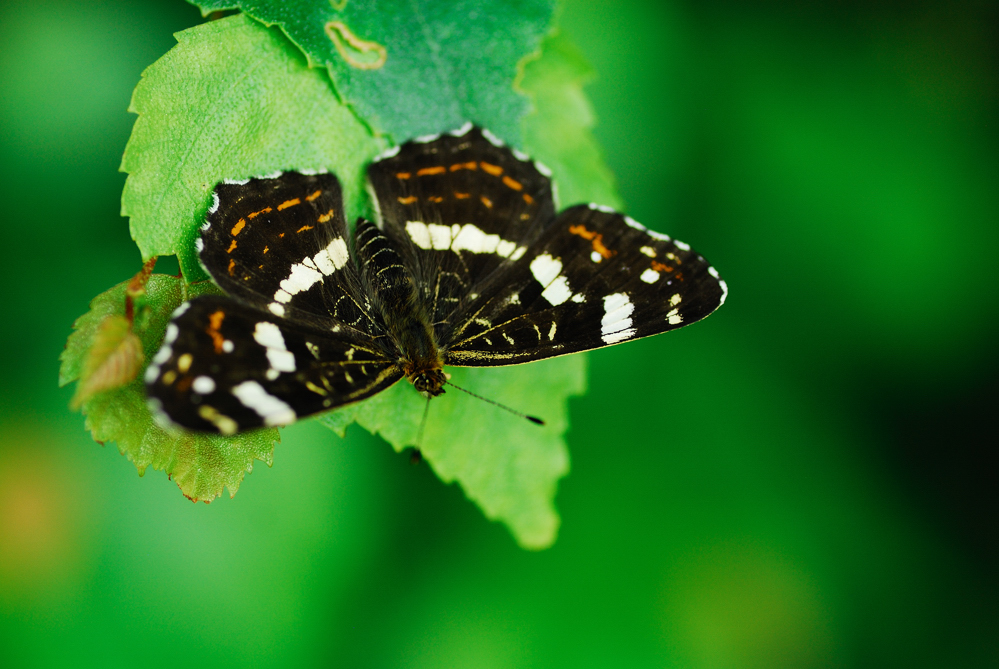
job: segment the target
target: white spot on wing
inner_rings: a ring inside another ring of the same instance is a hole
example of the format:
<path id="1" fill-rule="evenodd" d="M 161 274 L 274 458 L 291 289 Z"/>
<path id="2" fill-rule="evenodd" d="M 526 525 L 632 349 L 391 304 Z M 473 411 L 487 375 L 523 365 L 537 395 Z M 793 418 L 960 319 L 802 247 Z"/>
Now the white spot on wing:
<path id="1" fill-rule="evenodd" d="M 561 271 L 562 265 L 561 261 L 546 253 L 538 256 L 530 263 L 530 268 L 534 277 L 541 285 L 546 286 L 552 282 L 557 277 Z"/>
<path id="2" fill-rule="evenodd" d="M 456 137 L 460 137 L 465 135 L 472 129 L 473 125 L 471 122 L 466 122 L 463 126 L 457 129 L 450 132 L 449 134 Z"/>
<path id="3" fill-rule="evenodd" d="M 274 314 L 282 318 L 285 314 L 285 307 L 278 302 L 273 302 L 268 305 L 268 309 Z M 291 296 L 288 296 L 289 301 Z M 278 291 L 282 293 L 285 291 Z"/>
<path id="4" fill-rule="evenodd" d="M 229 185 L 243 185 L 247 184 L 251 179 L 241 179 L 243 180 L 235 179 L 226 179 L 222 182 Z"/>
<path id="5" fill-rule="evenodd" d="M 548 337 L 550 341 L 554 341 L 554 336 L 556 332 L 556 323 L 552 322 L 550 330 L 548 334 Z"/>
<path id="6" fill-rule="evenodd" d="M 266 348 L 266 355 L 271 367 L 268 371 L 268 378 L 277 378 L 277 372 L 292 372 L 296 370 L 294 355 L 286 349 L 285 341 L 278 326 L 269 322 L 263 321 L 257 323 L 254 332 L 254 338 L 258 343 Z M 275 371 L 273 377 L 269 372 Z"/>
<path id="7" fill-rule="evenodd" d="M 655 250 L 651 247 L 647 246 L 642 246 L 640 249 L 641 253 L 651 258 L 655 258 L 656 254 Z"/>
<path id="8" fill-rule="evenodd" d="M 687 244 L 678 240 L 673 240 L 673 243 L 679 248 L 684 251 L 690 251 L 691 247 Z"/>
<path id="9" fill-rule="evenodd" d="M 615 293 L 604 297 L 604 315 L 601 320 L 601 328 L 602 340 L 607 344 L 613 344 L 628 339 L 634 335 L 635 331 L 632 327 L 632 321 L 631 316 L 634 310 L 634 306 L 626 293 Z"/>
<path id="10" fill-rule="evenodd" d="M 266 392 L 262 386 L 256 381 L 246 381 L 232 388 L 232 393 L 245 406 L 253 410 L 264 420 L 264 424 L 268 426 L 286 425 L 294 421 L 298 417 L 293 409 L 287 404 L 278 398 Z"/>
<path id="11" fill-rule="evenodd" d="M 545 299 L 554 306 L 559 305 L 574 297 L 567 280 L 565 276 L 559 276 L 546 287 L 542 294 Z"/>
<path id="12" fill-rule="evenodd" d="M 482 129 L 482 133 L 486 140 L 492 144 L 497 147 L 502 147 L 504 146 L 503 142 L 492 133 L 486 129 Z"/>
<path id="13" fill-rule="evenodd" d="M 674 325 L 678 325 L 682 323 L 682 316 L 678 314 L 678 310 L 679 309 L 675 308 L 667 313 L 667 320 L 669 324 Z"/>
<path id="14" fill-rule="evenodd" d="M 195 378 L 192 384 L 192 389 L 199 394 L 204 395 L 212 393 L 215 389 L 216 385 L 213 379 L 207 376 L 202 375 Z"/>
<path id="15" fill-rule="evenodd" d="M 231 340 L 225 339 L 222 344 L 222 348 L 223 352 L 227 353 L 231 353 L 234 349 L 234 345 Z"/>
<path id="16" fill-rule="evenodd" d="M 169 323 L 166 329 L 164 339 L 164 344 L 171 345 L 176 340 L 179 333 L 177 326 L 173 323 Z"/>
<path id="17" fill-rule="evenodd" d="M 602 258 L 601 254 L 594 250 L 591 254 L 591 258 L 592 262 L 597 263 L 601 262 Z"/>
<path id="18" fill-rule="evenodd" d="M 200 236 L 195 241 L 196 252 L 200 254 L 204 249 L 204 241 Z"/>
<path id="19" fill-rule="evenodd" d="M 660 273 L 650 268 L 644 271 L 640 276 L 641 280 L 645 282 L 650 284 L 655 283 L 660 277 Z"/>
<path id="20" fill-rule="evenodd" d="M 534 161 L 534 165 L 538 172 L 549 178 L 553 175 L 551 169 L 544 164 L 539 161 Z"/>
<path id="21" fill-rule="evenodd" d="M 313 259 L 319 270 L 326 275 L 330 275 L 335 271 L 343 268 L 349 260 L 349 255 L 346 243 L 343 238 L 338 237 L 330 242 L 327 247 L 315 255 Z"/>
<path id="22" fill-rule="evenodd" d="M 208 213 L 213 214 L 218 210 L 220 203 L 219 197 L 217 193 L 213 192 L 212 195 L 213 200 L 212 205 L 208 208 Z"/>
<path id="23" fill-rule="evenodd" d="M 399 145 L 397 145 L 387 149 L 375 157 L 374 162 L 375 162 L 396 156 L 399 152 L 401 148 Z"/>

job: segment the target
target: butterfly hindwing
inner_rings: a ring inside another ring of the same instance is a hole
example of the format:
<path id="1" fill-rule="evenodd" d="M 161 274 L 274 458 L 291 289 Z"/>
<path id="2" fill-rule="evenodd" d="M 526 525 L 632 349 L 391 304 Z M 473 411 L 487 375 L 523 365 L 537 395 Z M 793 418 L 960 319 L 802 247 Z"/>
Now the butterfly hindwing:
<path id="1" fill-rule="evenodd" d="M 298 326 L 224 296 L 203 296 L 181 305 L 168 326 L 163 345 L 146 371 L 147 390 L 154 406 L 172 422 L 189 429 L 227 433 L 263 426 L 285 425 L 300 417 L 362 399 L 393 385 L 402 375 L 394 361 L 370 341 L 347 329 L 335 335 L 308 327 Z"/>
<path id="2" fill-rule="evenodd" d="M 727 288 L 707 262 L 687 245 L 647 229 L 622 214 L 606 208 L 582 205 L 564 210 L 539 241 L 529 249 L 525 259 L 499 279 L 478 287 L 484 296 L 453 316 L 453 339 L 442 343 L 449 365 L 484 366 L 513 364 L 602 347 L 671 330 L 702 319 L 723 303 Z"/>

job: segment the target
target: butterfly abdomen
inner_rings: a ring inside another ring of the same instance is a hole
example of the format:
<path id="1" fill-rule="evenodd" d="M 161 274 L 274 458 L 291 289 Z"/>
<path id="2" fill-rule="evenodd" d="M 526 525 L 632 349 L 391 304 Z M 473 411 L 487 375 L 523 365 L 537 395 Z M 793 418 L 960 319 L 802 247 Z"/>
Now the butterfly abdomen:
<path id="1" fill-rule="evenodd" d="M 407 378 L 421 391 L 433 396 L 441 394 L 444 378 L 442 370 L 443 359 L 436 342 L 429 312 L 424 306 L 411 273 L 403 264 L 401 258 L 390 240 L 374 224 L 360 218 L 355 229 L 356 251 L 362 278 L 374 300 L 373 306 L 382 318 L 391 340 L 399 347 L 399 364 Z"/>

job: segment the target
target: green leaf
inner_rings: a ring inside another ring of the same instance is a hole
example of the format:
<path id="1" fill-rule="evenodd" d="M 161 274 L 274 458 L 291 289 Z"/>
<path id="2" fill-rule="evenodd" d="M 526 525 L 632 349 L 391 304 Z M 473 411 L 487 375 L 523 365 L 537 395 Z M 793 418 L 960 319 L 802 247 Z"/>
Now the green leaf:
<path id="1" fill-rule="evenodd" d="M 180 32 L 177 46 L 146 71 L 132 101 L 140 115 L 122 165 L 130 174 L 122 202 L 143 253 L 177 252 L 188 281 L 202 275 L 194 260 L 193 242 L 213 184 L 223 177 L 237 178 L 288 168 L 320 168 L 336 172 L 344 184 L 348 210 L 365 214 L 368 205 L 362 191 L 363 168 L 382 147 L 367 135 L 363 125 L 338 101 L 323 73 L 309 70 L 295 48 L 276 31 L 239 15 Z M 568 397 L 585 392 L 585 356 L 575 355 L 531 365 L 489 369 L 449 369 L 455 383 L 508 406 L 540 416 L 548 422 L 543 428 L 452 389 L 431 404 L 420 450 L 431 467 L 446 482 L 456 481 L 487 516 L 506 523 L 522 546 L 541 549 L 554 542 L 559 522 L 553 503 L 558 480 L 568 472 L 568 452 L 562 436 L 567 428 Z M 580 88 L 591 72 L 565 39 L 550 37 L 540 58 L 522 63 L 519 90 L 533 102 L 534 111 L 526 116 L 503 102 L 513 90 L 508 81 L 495 94 L 493 113 L 518 126 L 506 136 L 523 134 L 527 151 L 556 169 L 556 183 L 567 200 L 620 204 L 589 130 L 594 118 Z M 141 381 L 98 396 L 83 406 L 96 439 L 119 438 L 119 443 L 152 445 L 150 452 L 124 447 L 141 470 L 149 464 L 169 470 L 191 497 L 218 495 L 223 485 L 233 486 L 255 457 L 269 459 L 271 438 L 249 443 L 250 434 L 231 438 L 198 436 L 195 441 L 162 443 L 146 412 Z M 380 434 L 398 450 L 414 444 L 426 404 L 407 382 L 369 400 L 319 418 L 341 434 L 354 419 L 367 430 Z M 180 298 L 160 290 L 144 296 L 150 312 L 168 315 Z M 70 339 L 63 378 L 79 376 L 79 351 L 88 347 Z M 398 101 L 386 102 L 384 112 L 414 114 L 404 86 Z M 452 85 L 468 88 L 473 69 L 454 71 Z M 159 342 L 166 319 L 147 325 Z M 80 332 L 94 330 L 88 322 L 80 322 Z M 437 72 L 430 62 L 424 82 Z M 458 125 L 464 116 L 436 127 Z M 145 431 L 141 440 L 129 430 Z"/>
<path id="2" fill-rule="evenodd" d="M 593 71 L 576 48 L 563 36 L 557 34 L 545 39 L 541 57 L 525 64 L 519 86 L 533 101 L 534 111 L 523 120 L 524 147 L 527 152 L 552 170 L 561 208 L 580 203 L 596 202 L 622 210 L 624 205 L 616 192 L 613 175 L 605 164 L 600 150 L 590 131 L 595 121 L 594 112 L 581 87 L 593 77 Z"/>
<path id="3" fill-rule="evenodd" d="M 522 143 L 520 121 L 529 109 L 527 99 L 514 89 L 518 63 L 536 53 L 553 20 L 554 0 L 447 0 L 339 0 L 189 0 L 205 12 L 237 8 L 268 25 L 279 25 L 312 62 L 327 67 L 339 95 L 374 129 L 398 141 L 457 128 L 469 120 L 488 128 L 514 146 Z"/>
<path id="4" fill-rule="evenodd" d="M 343 186 L 348 212 L 365 210 L 364 165 L 383 148 L 346 107 L 337 101 L 323 72 L 309 69 L 302 55 L 278 30 L 262 28 L 259 23 L 240 15 L 201 25 L 176 34 L 179 44 L 146 70 L 133 95 L 130 110 L 139 115 L 126 148 L 121 169 L 129 174 L 122 198 L 122 214 L 130 217 L 131 232 L 145 260 L 158 255 L 177 255 L 185 277 L 191 282 L 206 278 L 194 254 L 194 240 L 206 212 L 213 186 L 224 178 L 242 178 L 287 169 L 315 169 L 335 171 Z"/>
<path id="5" fill-rule="evenodd" d="M 542 549 L 553 544 L 560 521 L 553 504 L 558 480 L 568 472 L 568 454 L 563 435 L 568 427 L 568 397 L 586 392 L 586 368 L 584 355 L 574 355 L 531 364 L 501 368 L 447 368 L 455 384 L 499 403 L 541 417 L 547 423 L 542 427 L 449 387 L 445 395 L 430 402 L 426 426 L 419 445 L 423 457 L 444 482 L 457 481 L 471 500 L 478 504 L 488 518 L 504 521 L 523 548 Z M 321 416 L 318 420 L 343 435 L 346 425 L 353 420 L 370 432 L 379 434 L 398 451 L 417 443 L 420 423 L 428 402 L 405 381 L 367 401 Z"/>
<path id="6" fill-rule="evenodd" d="M 182 431 L 166 430 L 155 424 L 147 408 L 144 384 L 141 377 L 127 384 L 94 394 L 83 402 L 83 412 L 87 417 L 87 427 L 97 442 L 115 441 L 121 453 L 133 461 L 141 476 L 149 466 L 166 472 L 189 499 L 208 502 L 219 496 L 226 486 L 233 496 L 246 472 L 251 471 L 255 459 L 272 464 L 274 442 L 279 440 L 278 431 L 271 429 L 245 433 L 229 438 Z M 63 385 L 80 378 L 89 355 L 106 322 L 124 318 L 126 290 L 130 282 L 123 282 L 95 298 L 89 311 L 77 320 L 61 358 L 60 381 Z M 218 291 L 212 285 L 197 284 L 188 291 L 180 278 L 153 274 L 146 286 L 142 316 L 135 319 L 133 331 L 140 341 L 145 359 L 149 359 L 159 347 L 166 325 L 173 310 L 194 294 Z"/>

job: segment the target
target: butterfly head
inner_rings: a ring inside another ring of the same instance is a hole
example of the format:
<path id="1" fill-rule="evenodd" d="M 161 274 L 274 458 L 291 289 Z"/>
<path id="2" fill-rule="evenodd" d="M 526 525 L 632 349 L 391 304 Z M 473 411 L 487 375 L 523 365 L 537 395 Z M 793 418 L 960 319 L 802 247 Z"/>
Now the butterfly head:
<path id="1" fill-rule="evenodd" d="M 447 380 L 446 374 L 439 368 L 435 368 L 413 374 L 409 378 L 416 390 L 427 397 L 435 397 L 444 394 L 443 386 Z"/>

